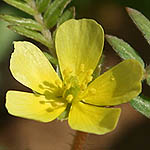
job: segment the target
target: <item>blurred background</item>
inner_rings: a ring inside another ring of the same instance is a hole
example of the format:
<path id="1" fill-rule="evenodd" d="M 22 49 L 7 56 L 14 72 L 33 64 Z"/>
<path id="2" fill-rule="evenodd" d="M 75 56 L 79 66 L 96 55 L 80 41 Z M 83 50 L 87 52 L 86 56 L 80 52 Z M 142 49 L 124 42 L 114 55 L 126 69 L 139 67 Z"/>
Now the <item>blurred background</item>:
<path id="1" fill-rule="evenodd" d="M 70 145 L 74 136 L 75 132 L 71 130 L 67 123 L 68 122 L 64 122 L 54 121 L 50 123 L 40 123 L 35 121 L 14 117 L 8 114 L 5 108 L 5 95 L 7 91 L 11 89 L 23 91 L 27 91 L 29 90 L 15 80 L 12 76 L 9 70 L 9 62 L 10 56 L 13 50 L 13 46 L 12 41 L 17 40 L 25 40 L 32 41 L 21 36 L 7 29 L 7 23 L 0 20 L 0 102 L 0 150 L 70 150 Z M 104 29 L 106 34 L 110 34 L 115 35 L 123 39 L 129 43 L 132 47 L 136 49 L 139 54 L 144 60 L 148 65 L 150 62 L 150 47 L 145 40 L 142 35 L 138 30 L 129 17 L 126 12 L 124 7 L 130 7 L 138 10 L 143 13 L 146 17 L 150 18 L 150 1 L 148 0 L 87 0 L 72 0 L 74 1 L 70 4 L 76 6 L 76 18 L 92 18 L 102 25 Z M 134 110 L 129 104 L 121 105 L 122 109 L 122 113 L 117 127 L 114 131 L 108 134 L 102 136 L 94 135 L 89 135 L 85 147 L 86 150 L 125 150 L 129 149 L 138 150 L 149 150 L 150 128 L 150 120 L 143 116 L 139 113 Z M 114 65 L 121 61 L 117 55 L 108 44 L 109 43 L 105 42 L 104 52 L 106 56 L 105 62 L 105 66 L 109 67 Z M 0 1 L 0 13 L 4 13 L 27 17 L 27 15 L 16 9 Z M 146 96 L 150 96 L 150 88 L 144 84 L 143 87 L 143 91 Z"/>

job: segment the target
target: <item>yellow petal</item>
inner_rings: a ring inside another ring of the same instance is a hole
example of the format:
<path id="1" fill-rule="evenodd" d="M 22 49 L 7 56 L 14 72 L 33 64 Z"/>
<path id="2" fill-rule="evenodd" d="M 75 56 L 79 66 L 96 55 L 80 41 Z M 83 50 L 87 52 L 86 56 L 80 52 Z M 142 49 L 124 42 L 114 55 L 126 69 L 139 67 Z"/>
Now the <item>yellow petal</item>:
<path id="1" fill-rule="evenodd" d="M 122 62 L 103 74 L 90 84 L 88 88 L 83 97 L 84 100 L 88 103 L 102 106 L 106 106 L 115 105 L 127 102 L 138 95 L 141 91 L 141 83 L 143 72 L 142 66 L 137 61 L 132 59 L 129 59 Z M 95 89 L 95 94 L 91 94 L 90 91 L 90 89 Z"/>
<path id="2" fill-rule="evenodd" d="M 70 111 L 69 116 L 69 124 L 73 129 L 90 133 L 100 134 L 104 134 L 109 132 L 113 130 L 116 126 L 119 119 L 120 114 L 121 110 L 122 109 L 116 108 L 105 108 L 93 106 L 79 102 L 80 103 L 73 104 L 73 105 Z"/>
<path id="3" fill-rule="evenodd" d="M 42 93 L 44 93 L 45 89 L 49 89 L 50 90 L 55 89 L 55 84 L 56 80 L 60 82 L 61 84 L 61 81 L 53 68 L 49 62 L 40 49 L 33 44 L 29 42 L 23 41 L 25 42 L 14 42 L 14 45 L 15 49 L 11 57 L 10 64 L 10 69 L 12 74 L 16 80 L 17 80 L 26 86 L 37 92 Z"/>
<path id="4" fill-rule="evenodd" d="M 104 33 L 102 27 L 97 23 L 93 20 L 89 19 L 84 19 L 78 20 L 72 19 L 68 21 L 67 21 L 60 26 L 57 31 L 56 36 L 55 45 L 56 43 L 56 50 L 62 74 L 64 75 L 64 70 L 68 70 L 67 69 L 72 71 L 72 75 L 77 75 L 79 76 L 80 80 L 85 78 L 87 76 L 86 71 L 90 70 L 90 69 L 94 70 L 98 62 L 102 52 L 104 41 Z M 80 77 L 79 74 L 83 73 Z"/>
<path id="5" fill-rule="evenodd" d="M 65 110 L 66 106 L 64 103 L 55 99 L 50 99 L 49 97 L 49 102 L 45 103 L 46 100 L 45 96 L 41 95 L 36 95 L 31 93 L 15 91 L 8 91 L 6 95 L 6 107 L 9 113 L 15 116 L 21 117 L 24 118 L 31 119 L 43 122 L 47 122 L 51 121 L 55 119 Z"/>

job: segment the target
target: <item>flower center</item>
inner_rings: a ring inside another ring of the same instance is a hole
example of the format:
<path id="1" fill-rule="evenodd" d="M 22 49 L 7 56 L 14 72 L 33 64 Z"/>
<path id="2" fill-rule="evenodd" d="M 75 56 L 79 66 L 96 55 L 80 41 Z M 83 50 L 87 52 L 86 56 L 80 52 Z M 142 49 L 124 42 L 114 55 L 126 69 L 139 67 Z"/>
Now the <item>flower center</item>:
<path id="1" fill-rule="evenodd" d="M 71 102 L 75 101 L 77 102 L 81 100 L 80 98 L 84 92 L 87 88 L 88 84 L 92 81 L 93 77 L 92 76 L 93 71 L 92 69 L 86 70 L 85 71 L 85 66 L 86 65 L 82 64 L 80 66 L 79 72 L 76 76 L 72 74 L 72 70 L 70 69 L 66 69 L 63 71 L 64 81 L 63 79 L 63 84 L 61 89 L 62 89 L 60 94 L 59 97 L 61 97 L 67 101 L 69 103 L 73 103 Z M 92 93 L 90 94 L 94 94 L 96 93 L 96 89 L 92 88 L 91 90 L 90 88 L 88 92 Z M 59 81 L 54 82 L 56 83 L 59 88 L 61 85 L 62 84 L 57 82 Z"/>
<path id="2" fill-rule="evenodd" d="M 92 95 L 95 95 L 96 93 L 96 89 L 92 88 L 88 88 L 88 92 L 87 90 L 88 84 L 92 81 L 93 77 L 92 75 L 93 73 L 93 69 L 85 70 L 85 66 L 86 65 L 82 64 L 80 66 L 79 72 L 74 75 L 73 74 L 71 69 L 65 69 L 63 72 L 64 79 L 62 84 L 61 81 L 57 80 L 55 82 L 56 87 L 54 87 L 58 90 L 54 93 L 50 91 L 49 90 L 49 89 L 46 90 L 44 96 L 45 94 L 45 100 L 39 102 L 42 104 L 48 103 L 49 105 L 49 107 L 45 110 L 48 112 L 52 112 L 53 110 L 58 108 L 62 106 L 67 102 L 69 107 L 68 106 L 66 111 L 68 111 L 68 107 L 70 109 L 71 104 L 74 102 L 84 101 L 82 98 L 85 91 Z M 65 118 L 67 117 L 67 114 L 65 117 L 63 116 L 60 117 Z M 45 84 L 49 87 L 46 83 Z M 59 99 L 61 98 L 62 100 Z"/>

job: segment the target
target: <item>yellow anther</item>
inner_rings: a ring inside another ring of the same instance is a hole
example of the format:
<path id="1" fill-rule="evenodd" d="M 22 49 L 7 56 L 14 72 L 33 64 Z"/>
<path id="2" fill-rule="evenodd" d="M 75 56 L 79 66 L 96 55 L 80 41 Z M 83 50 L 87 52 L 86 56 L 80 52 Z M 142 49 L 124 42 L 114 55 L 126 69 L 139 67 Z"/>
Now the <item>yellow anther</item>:
<path id="1" fill-rule="evenodd" d="M 89 76 L 92 75 L 93 71 L 94 70 L 90 69 L 87 71 L 87 75 Z"/>
<path id="2" fill-rule="evenodd" d="M 87 84 L 83 83 L 82 83 L 80 88 L 83 90 L 87 88 Z"/>
<path id="3" fill-rule="evenodd" d="M 69 88 L 70 90 L 71 84 L 71 83 L 68 83 L 66 86 L 67 91 Z"/>
<path id="4" fill-rule="evenodd" d="M 63 72 L 63 75 L 66 76 L 69 74 L 68 70 L 66 68 Z"/>
<path id="5" fill-rule="evenodd" d="M 62 85 L 60 80 L 56 80 L 55 83 L 58 87 L 61 87 Z"/>
<path id="6" fill-rule="evenodd" d="M 89 84 L 90 80 L 91 82 L 93 78 L 92 76 L 88 76 L 87 75 L 86 80 Z"/>
<path id="7" fill-rule="evenodd" d="M 86 65 L 82 64 L 80 66 L 80 72 L 84 72 L 85 70 L 85 66 Z"/>
<path id="8" fill-rule="evenodd" d="M 69 94 L 66 98 L 66 101 L 67 99 L 68 103 L 72 103 L 71 102 L 73 99 L 74 98 L 72 94 Z"/>
<path id="9" fill-rule="evenodd" d="M 68 77 L 71 72 L 72 74 L 72 71 L 69 67 L 68 69 L 64 69 L 63 73 L 64 77 Z"/>
<path id="10" fill-rule="evenodd" d="M 89 88 L 89 92 L 92 94 L 96 94 L 96 89 L 95 88 L 91 88 L 90 90 Z"/>

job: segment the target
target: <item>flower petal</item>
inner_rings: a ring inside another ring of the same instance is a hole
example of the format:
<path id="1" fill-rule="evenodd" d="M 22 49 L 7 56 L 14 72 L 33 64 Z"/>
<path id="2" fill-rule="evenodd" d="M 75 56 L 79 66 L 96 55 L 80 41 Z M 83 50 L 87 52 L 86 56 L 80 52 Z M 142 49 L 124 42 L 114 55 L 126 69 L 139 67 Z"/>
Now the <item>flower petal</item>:
<path id="1" fill-rule="evenodd" d="M 109 132 L 113 130 L 116 126 L 119 119 L 120 114 L 121 110 L 122 109 L 116 108 L 106 108 L 98 107 L 86 104 L 80 102 L 75 104 L 74 104 L 71 109 L 69 115 L 69 124 L 73 129 L 82 131 L 90 133 L 100 134 L 104 134 Z"/>
<path id="2" fill-rule="evenodd" d="M 86 91 L 84 96 L 83 97 L 83 98 L 87 104 L 88 103 L 101 106 L 107 106 L 116 105 L 130 101 L 130 100 L 138 95 L 141 91 L 141 83 L 143 72 L 142 66 L 136 60 L 132 59 L 129 59 L 122 62 L 103 74 L 90 84 Z M 91 90 L 89 89 L 95 89 L 95 94 L 91 94 L 89 91 Z"/>
<path id="3" fill-rule="evenodd" d="M 44 95 L 36 95 L 31 93 L 15 91 L 8 91 L 6 95 L 6 107 L 9 113 L 15 116 L 31 119 L 43 122 L 47 122 L 51 121 L 55 119 L 65 110 L 66 106 L 66 104 L 62 102 L 55 99 L 50 99 L 47 103 L 43 103 L 47 100 Z"/>
<path id="4" fill-rule="evenodd" d="M 78 20 L 72 19 L 68 21 L 67 21 L 60 26 L 57 31 L 56 36 L 55 45 L 56 43 L 56 50 L 60 66 L 61 71 L 64 77 L 64 70 L 69 69 L 67 70 L 72 70 L 72 75 L 78 75 L 85 70 L 86 71 L 90 70 L 90 69 L 94 70 L 98 62 L 102 52 L 104 41 L 104 33 L 102 27 L 97 23 L 93 20 L 89 19 L 84 19 Z M 86 76 L 86 72 L 82 74 L 82 76 L 78 78 L 80 78 L 84 79 Z"/>
<path id="5" fill-rule="evenodd" d="M 14 52 L 11 57 L 10 64 L 10 69 L 12 74 L 16 80 L 17 80 L 26 86 L 37 92 L 42 93 L 44 93 L 44 90 L 47 89 L 51 90 L 53 87 L 55 90 L 55 82 L 56 80 L 60 82 L 61 84 L 61 81 L 53 68 L 49 62 L 40 49 L 33 44 L 29 42 L 23 41 L 25 42 L 14 42 L 14 46 L 15 48 Z"/>

